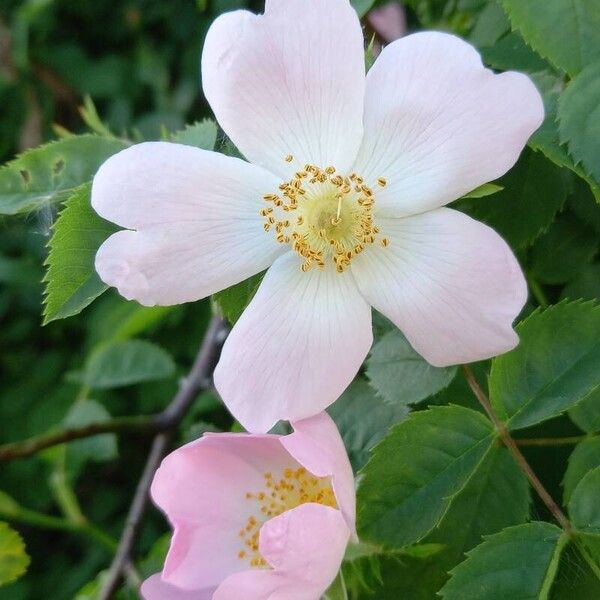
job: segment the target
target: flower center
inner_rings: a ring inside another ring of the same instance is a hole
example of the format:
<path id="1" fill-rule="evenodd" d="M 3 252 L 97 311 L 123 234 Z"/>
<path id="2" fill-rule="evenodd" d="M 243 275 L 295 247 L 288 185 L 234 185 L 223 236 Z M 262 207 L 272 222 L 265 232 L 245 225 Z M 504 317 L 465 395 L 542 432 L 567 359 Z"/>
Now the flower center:
<path id="1" fill-rule="evenodd" d="M 296 172 L 291 180 L 280 185 L 278 193 L 265 194 L 263 198 L 268 205 L 259 212 L 265 219 L 264 228 L 267 232 L 273 230 L 277 241 L 283 244 L 289 244 L 304 260 L 300 268 L 305 272 L 315 266 L 321 269 L 325 267 L 327 260 L 333 261 L 337 271 L 341 273 L 349 266 L 353 257 L 364 251 L 366 247 L 376 242 L 379 231 L 374 221 L 373 214 L 375 195 L 372 188 L 365 184 L 363 178 L 355 173 L 345 176 L 337 172 L 334 166 L 323 168 L 308 163 L 304 168 Z M 386 180 L 379 177 L 377 185 L 383 188 L 386 184 Z M 384 248 L 390 243 L 385 237 L 379 241 Z M 290 154 L 285 161 L 292 162 L 293 158 Z"/>
<path id="2" fill-rule="evenodd" d="M 301 467 L 297 469 L 286 468 L 279 479 L 274 478 L 272 473 L 264 473 L 265 484 L 263 490 L 256 492 L 246 492 L 246 499 L 253 505 L 253 509 L 244 528 L 240 530 L 239 535 L 244 545 L 238 554 L 238 558 L 249 561 L 251 567 L 268 567 L 267 561 L 259 554 L 259 535 L 260 529 L 264 522 L 304 503 L 316 503 L 337 508 L 337 502 L 329 477 L 317 478 Z"/>

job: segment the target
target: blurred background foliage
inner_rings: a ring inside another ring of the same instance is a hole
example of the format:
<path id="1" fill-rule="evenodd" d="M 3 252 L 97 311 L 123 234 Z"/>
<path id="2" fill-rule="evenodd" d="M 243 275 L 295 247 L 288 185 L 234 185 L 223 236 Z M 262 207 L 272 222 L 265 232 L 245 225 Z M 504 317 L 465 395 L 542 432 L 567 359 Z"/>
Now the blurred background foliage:
<path id="1" fill-rule="evenodd" d="M 246 7 L 261 12 L 262 2 L 238 0 L 2 0 L 0 7 L 0 162 L 64 133 L 88 130 L 80 109 L 88 95 L 106 127 L 133 140 L 157 139 L 189 122 L 212 116 L 200 89 L 199 62 L 204 36 L 212 20 L 223 11 Z M 12 442 L 47 431 L 121 415 L 151 414 L 160 411 L 176 391 L 178 379 L 192 362 L 212 311 L 209 300 L 172 308 L 143 308 L 108 291 L 80 315 L 41 326 L 43 264 L 56 206 L 20 216 L 0 218 L 0 443 Z M 458 207 L 498 228 L 515 249 L 525 269 L 532 294 L 525 312 L 568 298 L 598 298 L 600 290 L 598 251 L 600 214 L 588 173 L 577 173 L 573 160 L 561 158 L 555 123 L 556 101 L 570 77 L 529 47 L 511 27 L 503 6 L 494 0 L 412 0 L 404 4 L 399 29 L 439 28 L 461 34 L 481 49 L 487 65 L 500 70 L 515 68 L 529 72 L 543 91 L 550 117 L 512 172 L 498 182 L 504 189 L 488 197 L 461 200 Z M 10 520 L 24 537 L 31 560 L 28 575 L 13 584 L 0 588 L 0 598 L 7 600 L 93 598 L 96 577 L 109 563 L 148 448 L 149 436 L 109 434 L 49 450 L 30 458 L 0 464 L 0 520 Z M 385 397 L 386 373 L 378 373 L 376 350 L 367 369 L 370 387 L 363 376 L 332 410 L 342 429 L 356 468 L 365 464 L 367 449 L 385 434 L 384 425 L 406 418 L 408 403 L 422 401 L 432 390 L 397 405 L 375 399 L 380 428 L 366 433 L 353 429 L 366 396 Z M 420 586 L 428 577 L 430 557 L 406 555 L 400 562 L 387 558 L 380 564 L 347 574 L 353 599 L 367 579 L 372 592 L 364 597 L 431 599 L 436 591 Z M 177 444 L 193 438 L 205 430 L 231 429 L 232 421 L 215 396 L 207 392 L 198 399 L 179 430 Z M 138 566 L 144 576 L 160 569 L 167 527 L 156 511 L 149 511 L 138 547 L 138 555 L 146 558 Z M 552 493 L 558 497 L 570 447 L 534 449 L 527 453 Z M 98 360 L 113 364 L 125 352 L 144 356 L 137 373 L 128 381 L 119 380 L 118 372 L 108 383 L 93 379 Z M 427 404 L 457 403 L 475 407 L 464 385 L 455 380 L 446 391 L 433 396 Z M 527 432 L 532 435 L 575 435 L 580 431 L 567 417 L 559 417 Z M 365 16 L 366 36 L 377 46 L 393 38 L 375 17 Z M 387 571 L 403 572 L 404 583 L 383 586 Z M 582 582 L 575 559 L 560 577 Z M 375 334 L 388 344 L 389 327 L 378 319 Z M 353 4 L 363 14 L 381 2 L 358 0 Z M 534 503 L 533 515 L 549 518 L 541 504 Z M 227 148 L 222 134 L 216 148 Z M 443 375 L 446 386 L 454 372 Z"/>

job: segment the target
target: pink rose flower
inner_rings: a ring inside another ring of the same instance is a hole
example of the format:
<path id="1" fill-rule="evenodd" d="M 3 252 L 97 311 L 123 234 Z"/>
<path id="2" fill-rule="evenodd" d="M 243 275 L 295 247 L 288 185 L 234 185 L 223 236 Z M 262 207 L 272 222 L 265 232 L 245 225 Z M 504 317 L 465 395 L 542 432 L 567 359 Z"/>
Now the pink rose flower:
<path id="1" fill-rule="evenodd" d="M 162 574 L 154 575 L 143 584 L 142 592 L 146 600 L 284 600 L 318 600 L 338 573 L 349 538 L 355 531 L 355 500 L 353 474 L 341 438 L 331 418 L 325 412 L 294 424 L 294 433 L 285 436 L 245 434 L 208 434 L 167 456 L 156 474 L 151 490 L 154 501 L 166 514 L 175 531 Z"/>
<path id="2" fill-rule="evenodd" d="M 529 77 L 515 72 L 495 74 L 483 66 L 477 50 L 453 35 L 429 31 L 408 36 L 387 45 L 365 78 L 363 39 L 360 23 L 348 0 L 267 0 L 264 16 L 240 10 L 219 16 L 207 34 L 202 59 L 203 90 L 220 124 L 249 162 L 196 148 L 161 142 L 140 144 L 111 157 L 99 171 L 93 183 L 92 204 L 101 216 L 128 229 L 112 235 L 97 252 L 96 268 L 103 281 L 144 305 L 182 303 L 205 297 L 269 268 L 258 290 L 226 342 L 214 377 L 217 388 L 232 414 L 251 432 L 266 432 L 280 419 L 297 421 L 315 414 L 334 402 L 354 377 L 372 345 L 371 306 L 390 318 L 425 359 L 436 366 L 473 362 L 508 351 L 519 342 L 511 324 L 527 300 L 526 283 L 517 261 L 507 244 L 490 228 L 445 205 L 505 173 L 515 163 L 527 140 L 543 121 L 543 101 Z"/>

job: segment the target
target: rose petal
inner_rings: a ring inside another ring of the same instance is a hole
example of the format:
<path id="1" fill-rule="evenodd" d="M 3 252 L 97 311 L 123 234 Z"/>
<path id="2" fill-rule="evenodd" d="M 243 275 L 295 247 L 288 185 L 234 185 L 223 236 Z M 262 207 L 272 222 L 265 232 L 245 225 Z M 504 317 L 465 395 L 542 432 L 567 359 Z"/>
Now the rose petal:
<path id="1" fill-rule="evenodd" d="M 264 16 L 242 11 L 227 13 L 215 20 L 206 37 L 202 59 L 202 78 L 204 92 L 220 124 L 247 159 L 288 179 L 291 171 L 310 161 L 324 168 L 331 164 L 344 171 L 351 166 L 361 141 L 364 86 L 363 36 L 358 18 L 347 0 L 267 0 Z M 299 161 L 291 165 L 284 161 L 285 155 L 293 155 Z"/>
<path id="2" fill-rule="evenodd" d="M 280 419 L 296 421 L 317 414 L 337 399 L 356 374 L 372 343 L 370 308 L 360 295 L 351 276 L 336 273 L 331 267 L 323 271 L 314 269 L 306 273 L 300 271 L 301 258 L 290 252 L 277 260 L 269 270 L 254 298 L 232 330 L 225 344 L 214 375 L 215 384 L 229 410 L 249 431 L 266 432 Z"/>
<path id="3" fill-rule="evenodd" d="M 141 591 L 142 595 L 145 600 L 210 600 L 213 598 L 214 588 L 190 590 L 184 590 L 170 584 L 162 580 L 161 574 L 155 574 L 145 580 L 141 587 Z"/>
<path id="4" fill-rule="evenodd" d="M 122 231 L 113 235 L 101 246 L 96 257 L 96 269 L 104 282 L 117 288 L 124 297 L 136 300 L 145 305 L 167 305 L 196 300 L 232 285 L 268 267 L 281 251 L 271 235 L 263 231 L 263 218 L 259 215 L 263 194 L 277 188 L 278 180 L 266 171 L 237 159 L 187 146 L 160 142 L 136 145 L 117 154 L 104 163 L 94 179 L 92 191 L 92 205 L 101 216 L 120 225 L 138 231 Z"/>
<path id="5" fill-rule="evenodd" d="M 381 221 L 382 234 L 390 239 L 388 248 L 370 248 L 353 260 L 352 271 L 365 298 L 399 327 L 417 352 L 433 365 L 441 366 L 482 360 L 510 350 L 519 342 L 511 325 L 527 299 L 526 283 L 518 263 L 509 247 L 495 231 L 459 212 L 445 208 L 402 219 L 386 219 Z"/>
<path id="6" fill-rule="evenodd" d="M 390 216 L 415 214 L 447 204 L 479 186 L 503 175 L 517 160 L 529 137 L 542 123 L 544 112 L 540 94 L 527 76 L 512 71 L 497 75 L 483 67 L 480 56 L 472 46 L 455 36 L 437 32 L 423 32 L 411 35 L 394 42 L 385 48 L 368 74 L 364 116 L 365 136 L 354 168 L 370 183 L 383 176 L 387 181 L 387 187 L 376 194 L 376 206 Z"/>
<path id="7" fill-rule="evenodd" d="M 323 412 L 313 417 L 292 423 L 294 430 L 292 434 L 280 438 L 282 445 L 298 462 L 314 475 L 318 477 L 331 476 L 334 490 L 338 504 L 347 522 L 349 529 L 354 532 L 355 526 L 355 494 L 353 473 L 343 441 L 335 424 L 327 413 Z"/>

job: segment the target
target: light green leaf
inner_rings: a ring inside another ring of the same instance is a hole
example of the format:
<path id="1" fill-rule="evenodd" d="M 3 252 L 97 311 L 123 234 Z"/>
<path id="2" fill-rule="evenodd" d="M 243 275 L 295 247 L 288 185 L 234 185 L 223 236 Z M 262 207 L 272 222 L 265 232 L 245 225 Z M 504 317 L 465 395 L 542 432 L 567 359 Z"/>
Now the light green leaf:
<path id="1" fill-rule="evenodd" d="M 49 242 L 49 252 L 46 262 L 47 270 L 44 280 L 46 284 L 44 302 L 44 324 L 78 314 L 109 287 L 101 281 L 94 268 L 95 255 L 99 247 L 117 228 L 98 216 L 90 205 L 91 184 L 86 184 L 76 190 L 67 201 L 54 226 L 52 236 Z"/>
<path id="2" fill-rule="evenodd" d="M 527 43 L 531 45 L 537 52 L 558 67 L 571 75 L 578 73 L 588 64 L 600 58 L 600 15 L 597 0 L 501 0 L 511 22 L 513 29 L 518 29 Z"/>
<path id="3" fill-rule="evenodd" d="M 468 558 L 451 572 L 452 577 L 439 594 L 446 600 L 506 600 L 510 598 L 546 600 L 558 568 L 560 556 L 567 539 L 559 528 L 551 524 L 543 522 L 534 522 L 508 528 L 499 533 L 488 537 L 484 542 L 468 553 Z"/>
<path id="4" fill-rule="evenodd" d="M 48 207 L 64 199 L 79 186 L 90 181 L 100 166 L 107 158 L 125 148 L 126 144 L 119 140 L 92 135 L 84 135 L 71 137 L 47 144 L 26 152 L 0 169 L 0 214 L 12 215 Z"/>
<path id="5" fill-rule="evenodd" d="M 233 286 L 215 294 L 212 297 L 226 319 L 233 325 L 239 318 L 256 293 L 264 275 L 264 271 L 247 279 Z"/>
<path id="6" fill-rule="evenodd" d="M 348 596 L 344 578 L 343 573 L 341 569 L 333 582 L 327 590 L 323 597 L 323 600 L 348 600 Z"/>
<path id="7" fill-rule="evenodd" d="M 494 431 L 488 420 L 480 413 L 456 406 L 448 406 L 412 413 L 408 419 L 394 428 L 373 451 L 371 458 L 363 470 L 358 491 L 358 529 L 362 539 L 391 546 L 401 546 L 419 541 L 436 526 L 447 510 L 452 499 L 465 485 L 494 443 Z"/>
<path id="8" fill-rule="evenodd" d="M 17 502 L 10 496 L 4 492 L 0 490 L 0 517 L 9 518 L 13 518 L 19 514 L 21 510 L 21 508 Z"/>
<path id="9" fill-rule="evenodd" d="M 165 379 L 173 376 L 175 372 L 175 364 L 171 356 L 163 349 L 149 342 L 141 340 L 129 340 L 104 344 L 93 352 L 86 363 L 81 379 L 83 384 L 91 389 L 107 389 L 136 384 L 143 382 Z"/>
<path id="10" fill-rule="evenodd" d="M 497 413 L 507 424 L 510 429 L 521 429 L 554 417 L 574 406 L 596 391 L 600 385 L 600 309 L 594 302 L 562 302 L 543 311 L 537 311 L 517 326 L 516 330 L 520 337 L 520 344 L 513 351 L 493 359 L 489 381 L 490 399 Z"/>
<path id="11" fill-rule="evenodd" d="M 480 186 L 474 190 L 464 196 L 463 195 L 463 199 L 467 199 L 471 198 L 475 199 L 489 196 L 503 190 L 503 186 L 491 183 L 487 183 Z"/>
<path id="12" fill-rule="evenodd" d="M 568 508 L 569 514 L 573 523 L 578 529 L 591 531 L 600 535 L 600 466 L 596 466 L 585 474 L 573 491 L 568 502 Z"/>
<path id="13" fill-rule="evenodd" d="M 588 432 L 596 432 L 600 431 L 600 388 L 597 388 L 569 411 L 569 415 L 572 421 L 582 430 Z"/>
<path id="14" fill-rule="evenodd" d="M 408 408 L 400 403 L 389 404 L 376 395 L 372 387 L 362 379 L 356 379 L 335 403 L 328 408 L 329 413 L 335 421 L 345 444 L 350 460 L 355 471 L 360 470 L 368 460 L 369 452 L 384 436 L 390 427 L 404 420 L 408 415 Z"/>
<path id="15" fill-rule="evenodd" d="M 559 130 L 561 143 L 568 143 L 568 148 L 576 163 L 581 163 L 585 171 L 593 177 L 596 183 L 600 185 L 600 63 L 586 67 L 569 85 L 558 101 Z M 598 17 L 598 43 L 600 49 L 600 6 L 596 3 L 596 10 Z"/>
<path id="16" fill-rule="evenodd" d="M 568 465 L 562 483 L 564 489 L 563 496 L 564 505 L 568 504 L 574 490 L 585 475 L 591 470 L 600 466 L 600 437 L 596 438 L 591 438 L 578 444 L 570 455 Z"/>
<path id="17" fill-rule="evenodd" d="M 536 279 L 547 284 L 560 284 L 565 283 L 572 279 L 585 264 L 589 263 L 597 252 L 598 244 L 597 236 L 593 229 L 572 215 L 568 213 L 559 216 L 547 231 L 536 240 L 531 252 L 531 271 Z"/>
<path id="18" fill-rule="evenodd" d="M 526 152 L 512 170 L 498 182 L 505 188 L 503 190 L 478 202 L 465 204 L 463 209 L 476 219 L 484 221 L 495 229 L 515 248 L 526 246 L 551 224 L 556 214 L 565 202 L 568 190 L 566 173 L 538 154 Z"/>
<path id="19" fill-rule="evenodd" d="M 384 400 L 391 403 L 405 405 L 416 403 L 436 393 L 447 386 L 452 380 L 456 373 L 456 367 L 444 368 L 433 367 L 418 354 L 410 345 L 402 333 L 397 329 L 393 329 L 385 334 L 373 347 L 366 364 L 366 373 L 373 387 Z"/>
<path id="20" fill-rule="evenodd" d="M 375 3 L 375 0 L 351 0 L 352 5 L 358 14 L 361 18 L 370 10 Z"/>
<path id="21" fill-rule="evenodd" d="M 25 573 L 30 563 L 30 559 L 26 552 L 24 543 L 20 535 L 15 531 L 9 527 L 7 523 L 0 522 L 0 586 L 13 582 Z"/>
<path id="22" fill-rule="evenodd" d="M 204 120 L 187 126 L 184 130 L 174 133 L 171 138 L 172 142 L 193 146 L 207 150 L 213 150 L 215 146 L 217 137 L 217 127 L 215 122 L 209 118 Z"/>

